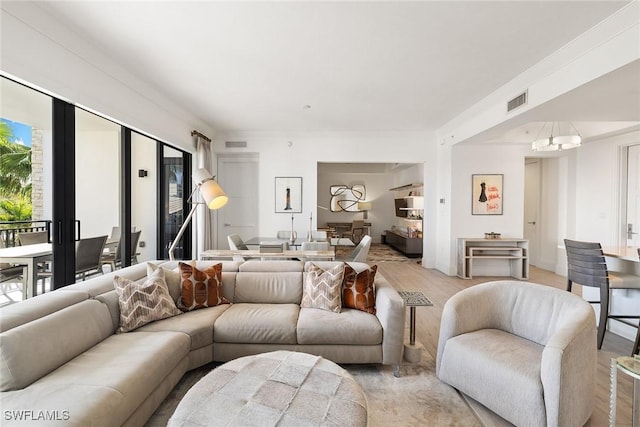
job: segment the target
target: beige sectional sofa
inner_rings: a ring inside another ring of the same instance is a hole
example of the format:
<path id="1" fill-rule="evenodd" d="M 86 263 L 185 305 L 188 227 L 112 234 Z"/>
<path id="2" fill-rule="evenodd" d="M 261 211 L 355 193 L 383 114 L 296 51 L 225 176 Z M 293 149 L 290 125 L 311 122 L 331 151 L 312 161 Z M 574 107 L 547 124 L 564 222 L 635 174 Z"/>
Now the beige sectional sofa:
<path id="1" fill-rule="evenodd" d="M 376 363 L 398 365 L 402 359 L 405 318 L 405 307 L 401 298 L 380 273 L 376 275 L 376 315 L 348 308 L 338 313 L 300 307 L 304 275 L 309 266 L 297 261 L 249 261 L 242 263 L 224 261 L 221 282 L 224 294 L 232 303 L 192 311 L 148 324 L 128 333 L 116 334 L 119 323 L 119 303 L 113 284 L 113 273 L 70 286 L 0 309 L 0 406 L 3 425 L 142 426 L 186 372 L 213 361 L 227 361 L 241 356 L 280 349 L 306 352 L 322 356 L 337 363 Z M 147 264 L 139 264 L 118 271 L 114 274 L 133 280 L 146 279 Z M 178 262 L 157 261 L 159 265 L 170 270 L 175 269 Z M 203 269 L 216 261 L 199 261 L 196 266 Z M 318 263 L 328 269 L 333 263 Z"/>

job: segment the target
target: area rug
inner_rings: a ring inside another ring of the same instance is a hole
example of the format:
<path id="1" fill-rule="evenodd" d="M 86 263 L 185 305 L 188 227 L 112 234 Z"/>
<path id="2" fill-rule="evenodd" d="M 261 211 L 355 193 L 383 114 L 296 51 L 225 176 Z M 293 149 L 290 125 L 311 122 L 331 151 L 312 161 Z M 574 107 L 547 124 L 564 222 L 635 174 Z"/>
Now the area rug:
<path id="1" fill-rule="evenodd" d="M 473 411 L 455 389 L 439 381 L 435 375 L 435 360 L 423 349 L 421 361 L 417 364 L 407 364 L 400 367 L 400 378 L 394 377 L 392 367 L 379 365 L 342 365 L 356 380 L 362 386 L 368 402 L 369 427 L 398 426 L 480 426 L 486 425 L 478 419 Z M 210 364 L 187 373 L 164 401 L 146 425 L 148 427 L 165 427 L 179 402 L 190 387 L 219 364 Z"/>
<path id="2" fill-rule="evenodd" d="M 420 262 L 421 258 L 408 258 L 398 251 L 385 244 L 372 244 L 367 257 L 367 263 L 371 264 L 381 262 L 400 262 L 415 263 Z M 354 248 L 346 247 L 336 247 L 336 258 L 344 258 L 350 255 Z"/>

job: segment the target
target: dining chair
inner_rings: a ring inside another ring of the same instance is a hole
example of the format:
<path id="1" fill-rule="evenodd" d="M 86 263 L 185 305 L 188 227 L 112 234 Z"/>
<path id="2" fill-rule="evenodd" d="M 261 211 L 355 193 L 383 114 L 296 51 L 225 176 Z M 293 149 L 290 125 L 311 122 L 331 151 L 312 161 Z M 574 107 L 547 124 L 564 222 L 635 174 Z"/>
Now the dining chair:
<path id="1" fill-rule="evenodd" d="M 340 259 L 343 261 L 348 262 L 366 262 L 367 257 L 370 249 L 372 238 L 366 234 L 362 238 L 351 254 L 348 257 Z"/>
<path id="2" fill-rule="evenodd" d="M 293 239 L 295 240 L 297 237 L 297 233 L 296 231 L 292 231 L 280 230 L 278 231 L 277 232 L 277 239 L 290 239 L 293 232 Z"/>
<path id="3" fill-rule="evenodd" d="M 110 265 L 111 271 L 115 271 L 116 267 L 121 265 L 121 260 L 122 256 L 121 252 L 122 246 L 122 240 L 120 240 L 115 249 L 115 251 L 111 250 L 107 252 L 103 252 L 101 256 L 101 266 L 106 264 Z M 137 264 L 138 262 L 137 256 L 140 255 L 137 251 L 138 246 L 141 234 L 141 230 L 139 230 L 131 233 L 131 264 Z"/>
<path id="4" fill-rule="evenodd" d="M 311 242 L 306 241 L 301 244 L 301 251 L 327 251 L 331 250 L 331 246 L 329 242 L 325 241 L 321 241 Z M 325 260 L 329 261 L 333 259 L 329 257 L 325 259 L 318 258 L 314 258 L 314 260 Z M 298 258 L 303 262 L 308 260 L 305 258 Z"/>
<path id="5" fill-rule="evenodd" d="M 612 273 L 608 269 L 601 245 L 597 242 L 587 242 L 564 239 L 567 256 L 568 267 L 567 278 L 567 291 L 571 292 L 573 283 L 584 286 L 600 288 L 600 299 L 596 301 L 587 301 L 592 304 L 601 304 L 598 324 L 597 345 L 599 350 L 602 346 L 608 320 L 612 319 L 638 329 L 632 351 L 632 355 L 638 353 L 640 342 L 640 328 L 638 324 L 630 321 L 629 319 L 640 319 L 640 311 L 635 314 L 610 314 L 610 300 L 613 295 L 612 291 L 630 289 L 640 290 L 640 276 L 618 272 Z"/>
<path id="6" fill-rule="evenodd" d="M 356 244 L 358 244 L 366 234 L 365 221 L 361 220 L 354 220 L 351 225 L 351 229 L 347 232 L 343 233 L 342 237 L 347 237 Z"/>
<path id="7" fill-rule="evenodd" d="M 231 250 L 248 250 L 247 246 L 242 239 L 238 234 L 231 234 L 227 236 L 228 243 Z"/>
<path id="8" fill-rule="evenodd" d="M 248 250 L 248 246 L 244 242 L 241 237 L 237 234 L 229 234 L 227 238 L 230 250 Z M 241 262 L 245 261 L 244 257 L 237 255 L 233 255 L 232 260 L 237 262 Z"/>
<path id="9" fill-rule="evenodd" d="M 316 230 L 312 232 L 312 237 L 313 241 L 318 242 L 326 242 L 329 240 L 327 231 L 321 230 Z"/>
<path id="10" fill-rule="evenodd" d="M 106 235 L 96 237 L 81 239 L 76 242 L 76 267 L 75 271 L 76 275 L 82 275 L 82 280 L 85 280 L 87 273 L 95 271 L 103 274 L 101 257 L 102 257 L 107 237 Z"/>
<path id="11" fill-rule="evenodd" d="M 17 233 L 17 235 L 20 245 L 23 246 L 35 244 L 46 243 L 48 242 L 48 235 L 47 231 L 36 231 L 38 232 L 33 232 Z"/>
<path id="12" fill-rule="evenodd" d="M 0 293 L 6 297 L 9 301 L 14 302 L 9 293 L 17 289 L 12 288 L 16 284 L 22 284 L 21 288 L 23 296 L 22 299 L 26 299 L 27 295 L 27 291 L 26 286 L 27 286 L 26 279 L 27 274 L 25 265 L 14 265 L 7 263 L 0 263 Z"/>
<path id="13" fill-rule="evenodd" d="M 48 231 L 36 231 L 32 232 L 17 233 L 18 240 L 21 246 L 39 244 L 48 242 Z M 36 272 L 37 276 L 37 280 L 42 280 L 42 293 L 45 292 L 46 283 L 46 278 L 50 278 L 52 275 L 52 271 L 51 262 L 38 263 Z M 37 294 L 37 289 L 33 288 L 34 295 Z"/>

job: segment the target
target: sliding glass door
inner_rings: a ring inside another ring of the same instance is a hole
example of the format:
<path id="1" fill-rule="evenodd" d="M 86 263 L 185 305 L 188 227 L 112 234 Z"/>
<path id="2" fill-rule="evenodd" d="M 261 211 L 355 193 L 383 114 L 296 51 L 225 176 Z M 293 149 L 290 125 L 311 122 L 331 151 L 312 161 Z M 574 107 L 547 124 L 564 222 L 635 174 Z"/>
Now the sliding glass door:
<path id="1" fill-rule="evenodd" d="M 107 246 L 115 255 L 120 236 L 120 218 L 121 196 L 120 187 L 121 143 L 121 126 L 113 122 L 81 109 L 75 107 L 75 218 L 77 222 L 76 241 L 83 240 L 82 247 L 93 253 L 76 254 L 76 271 L 80 272 L 89 268 L 88 273 L 96 272 L 100 269 L 89 269 L 94 265 L 99 265 L 100 254 L 95 255 L 93 249 L 94 238 L 102 236 L 109 240 Z"/>

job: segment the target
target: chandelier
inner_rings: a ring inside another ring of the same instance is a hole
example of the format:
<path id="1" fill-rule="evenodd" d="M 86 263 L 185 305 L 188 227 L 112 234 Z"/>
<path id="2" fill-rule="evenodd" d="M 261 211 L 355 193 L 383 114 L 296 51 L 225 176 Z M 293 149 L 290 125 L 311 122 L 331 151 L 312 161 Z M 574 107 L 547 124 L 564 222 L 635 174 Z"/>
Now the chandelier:
<path id="1" fill-rule="evenodd" d="M 561 124 L 561 122 L 545 122 L 537 137 L 532 143 L 532 150 L 537 151 L 557 151 L 575 148 L 581 145 L 582 139 L 579 133 L 575 127 L 571 122 L 566 122 L 565 124 Z"/>

